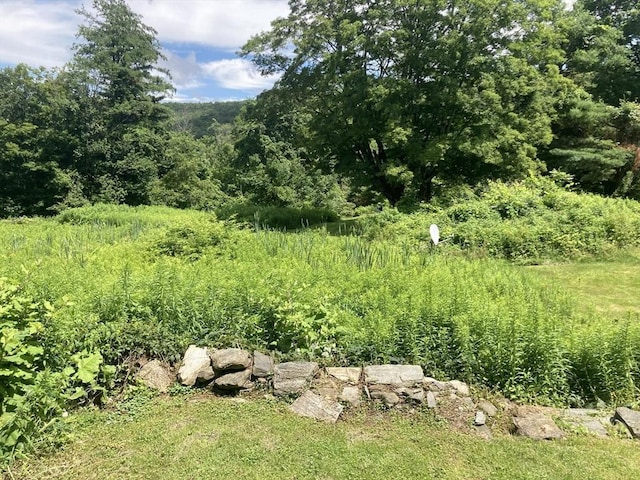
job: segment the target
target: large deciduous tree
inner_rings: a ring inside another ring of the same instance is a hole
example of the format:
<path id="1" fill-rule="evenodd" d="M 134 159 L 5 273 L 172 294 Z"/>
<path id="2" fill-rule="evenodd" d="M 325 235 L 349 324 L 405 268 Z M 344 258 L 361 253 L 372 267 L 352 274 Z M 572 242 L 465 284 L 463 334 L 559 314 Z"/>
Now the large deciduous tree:
<path id="1" fill-rule="evenodd" d="M 59 78 L 54 73 L 41 68 L 36 69 L 21 65 L 0 69 L 0 218 L 12 215 L 35 215 L 52 214 L 57 205 L 64 202 L 69 193 L 71 185 L 70 159 L 75 145 L 74 136 L 68 121 L 74 109 L 68 100 Z"/>
<path id="2" fill-rule="evenodd" d="M 624 101 L 640 101 L 640 8 L 635 0 L 578 0 L 574 6 L 573 10 L 558 27 L 565 35 L 564 47 L 567 57 L 563 65 L 563 73 L 573 79 L 597 99 L 615 107 Z"/>
<path id="3" fill-rule="evenodd" d="M 163 57 L 154 29 L 142 23 L 141 17 L 133 12 L 124 0 L 93 0 L 93 10 L 82 7 L 78 12 L 85 20 L 78 30 L 79 42 L 74 46 L 75 54 L 69 68 L 77 80 L 77 97 L 82 106 L 81 121 L 84 126 L 77 154 L 78 158 L 77 167 L 84 181 L 85 194 L 92 200 L 114 201 L 135 204 L 148 202 L 151 185 L 158 175 L 157 164 L 162 155 L 164 142 L 163 135 L 166 131 L 170 110 L 160 102 L 172 88 L 167 71 L 159 67 L 158 63 Z"/>
<path id="4" fill-rule="evenodd" d="M 253 37 L 242 50 L 265 74 L 280 72 L 282 76 L 276 86 L 295 110 L 308 117 L 308 145 L 314 152 L 347 172 L 366 175 L 374 188 L 394 203 L 409 195 L 429 200 L 435 177 L 443 181 L 473 181 L 491 176 L 516 177 L 537 167 L 537 147 L 551 142 L 550 124 L 555 91 L 563 81 L 556 66 L 562 58 L 552 21 L 563 9 L 558 0 L 290 0 L 290 16 L 273 21 L 271 30 Z"/>

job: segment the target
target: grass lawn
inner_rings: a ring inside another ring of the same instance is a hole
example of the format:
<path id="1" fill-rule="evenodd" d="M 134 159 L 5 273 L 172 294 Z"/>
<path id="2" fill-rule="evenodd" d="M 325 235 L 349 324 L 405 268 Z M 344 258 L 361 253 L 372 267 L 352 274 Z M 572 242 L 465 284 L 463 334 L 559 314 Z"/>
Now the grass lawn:
<path id="1" fill-rule="evenodd" d="M 83 413 L 74 417 L 78 423 L 76 439 L 57 454 L 14 466 L 5 478 L 30 480 L 45 479 L 176 479 L 217 478 L 250 479 L 372 479 L 394 478 L 445 479 L 628 479 L 640 477 L 640 444 L 636 441 L 617 439 L 602 440 L 585 436 L 575 436 L 558 442 L 539 442 L 503 435 L 489 441 L 456 432 L 442 423 L 436 422 L 429 413 L 418 413 L 412 416 L 376 412 L 353 414 L 333 426 L 294 416 L 283 403 L 260 399 L 245 402 L 206 395 L 157 398 L 132 417 L 106 412 Z"/>
<path id="2" fill-rule="evenodd" d="M 635 317 L 640 315 L 640 250 L 635 250 L 624 256 L 610 261 L 568 263 L 527 267 L 536 271 L 569 290 L 585 308 L 593 308 L 602 313 L 619 318 Z"/>

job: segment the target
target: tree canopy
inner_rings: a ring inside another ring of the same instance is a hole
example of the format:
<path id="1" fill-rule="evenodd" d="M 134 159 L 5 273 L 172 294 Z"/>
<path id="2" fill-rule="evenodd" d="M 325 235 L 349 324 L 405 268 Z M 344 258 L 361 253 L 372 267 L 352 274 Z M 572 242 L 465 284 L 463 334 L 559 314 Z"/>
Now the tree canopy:
<path id="1" fill-rule="evenodd" d="M 573 178 L 573 187 L 602 194 L 640 198 L 640 22 L 637 1 L 578 0 L 571 11 L 559 0 L 290 0 L 290 14 L 273 22 L 270 29 L 251 38 L 240 52 L 266 74 L 280 74 L 276 85 L 253 100 L 224 104 L 170 106 L 164 100 L 173 90 L 170 73 L 159 66 L 164 56 L 155 31 L 122 0 L 96 0 L 77 11 L 81 19 L 72 60 L 64 68 L 49 70 L 22 65 L 0 69 L 0 182 L 0 216 L 50 213 L 87 202 L 162 203 L 174 206 L 210 209 L 229 201 L 300 207 L 362 205 L 384 201 L 411 206 L 462 185 L 475 186 L 492 179 L 517 179 L 556 170 Z"/>
<path id="2" fill-rule="evenodd" d="M 148 203 L 149 188 L 157 173 L 157 164 L 162 155 L 163 145 L 162 133 L 166 131 L 170 112 L 160 101 L 173 88 L 169 81 L 169 73 L 158 66 L 158 61 L 164 58 L 154 30 L 142 23 L 140 16 L 132 12 L 125 0 L 93 0 L 94 13 L 83 7 L 77 12 L 85 18 L 78 31 L 79 42 L 74 45 L 75 56 L 68 67 L 80 93 L 77 98 L 84 113 L 80 144 L 76 152 L 82 163 L 79 167 L 85 180 L 84 191 L 87 198 L 108 201 L 123 201 L 131 204 Z"/>
<path id="3" fill-rule="evenodd" d="M 290 15 L 273 23 L 272 29 L 249 40 L 242 53 L 252 59 L 264 74 L 278 72 L 283 76 L 275 87 L 285 91 L 298 108 L 311 114 L 310 132 L 315 151 L 334 158 L 338 164 L 352 171 L 365 172 L 382 193 L 394 202 L 409 192 L 424 200 L 431 197 L 431 183 L 435 176 L 451 181 L 497 176 L 513 176 L 536 168 L 536 148 L 551 142 L 551 117 L 554 94 L 563 80 L 556 65 L 561 59 L 560 40 L 550 23 L 562 12 L 561 3 L 541 0 L 503 2 L 498 0 L 432 1 L 292 0 Z"/>

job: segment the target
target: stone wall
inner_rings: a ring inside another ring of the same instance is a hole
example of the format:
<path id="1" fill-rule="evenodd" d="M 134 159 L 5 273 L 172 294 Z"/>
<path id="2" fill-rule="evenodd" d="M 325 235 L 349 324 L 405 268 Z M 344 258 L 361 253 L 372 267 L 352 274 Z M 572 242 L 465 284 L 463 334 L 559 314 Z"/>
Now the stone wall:
<path id="1" fill-rule="evenodd" d="M 614 422 L 625 426 L 630 437 L 640 438 L 640 413 L 628 408 L 618 408 L 612 417 L 605 410 L 585 409 L 552 409 L 529 406 L 518 406 L 506 400 L 495 402 L 473 395 L 469 385 L 457 380 L 443 381 L 426 376 L 420 365 L 373 365 L 362 367 L 322 367 L 316 362 L 292 362 L 276 363 L 270 355 L 235 348 L 213 349 L 191 345 L 186 352 L 176 376 L 169 367 L 156 360 L 147 362 L 137 374 L 138 380 L 165 393 L 176 380 L 182 385 L 205 387 L 218 394 L 234 394 L 261 389 L 290 402 L 290 410 L 296 414 L 335 423 L 346 409 L 358 407 L 365 402 L 375 402 L 385 407 L 409 410 L 421 407 L 427 408 L 459 429 L 471 431 L 487 439 L 492 438 L 492 426 L 507 417 L 513 433 L 537 439 L 561 439 L 566 434 L 553 419 L 559 419 L 564 430 L 573 431 L 585 430 L 596 436 L 608 436 Z"/>

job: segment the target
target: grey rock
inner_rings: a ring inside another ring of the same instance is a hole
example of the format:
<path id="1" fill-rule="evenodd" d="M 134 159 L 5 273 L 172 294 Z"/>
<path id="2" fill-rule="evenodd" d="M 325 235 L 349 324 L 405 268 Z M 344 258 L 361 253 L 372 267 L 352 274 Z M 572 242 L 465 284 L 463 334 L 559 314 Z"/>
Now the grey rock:
<path id="1" fill-rule="evenodd" d="M 472 398 L 470 397 L 463 397 L 461 400 L 463 405 L 467 408 L 471 409 L 475 408 L 475 404 Z"/>
<path id="2" fill-rule="evenodd" d="M 428 408 L 433 409 L 437 407 L 437 402 L 436 397 L 432 391 L 428 391 L 426 396 Z"/>
<path id="3" fill-rule="evenodd" d="M 477 426 L 482 426 L 486 424 L 486 417 L 485 413 L 481 410 L 478 410 L 475 415 L 474 421 L 474 425 Z"/>
<path id="4" fill-rule="evenodd" d="M 257 351 L 254 351 L 253 362 L 253 376 L 259 378 L 265 378 L 271 376 L 274 372 L 274 361 L 272 357 Z"/>
<path id="5" fill-rule="evenodd" d="M 369 385 L 390 385 L 408 387 L 412 387 L 421 384 L 424 379 L 424 374 L 420 365 L 380 365 L 376 366 L 368 366 L 364 368 L 365 382 Z"/>
<path id="6" fill-rule="evenodd" d="M 381 400 L 383 404 L 388 407 L 392 407 L 400 403 L 401 403 L 401 398 L 394 392 L 389 390 L 387 386 L 381 385 L 374 385 L 369 387 L 369 393 L 371 398 L 375 400 Z"/>
<path id="7" fill-rule="evenodd" d="M 603 410 L 574 408 L 572 409 L 567 409 L 562 411 L 562 416 L 563 420 L 575 426 L 583 428 L 593 435 L 600 437 L 607 437 L 609 434 L 605 426 L 608 422 L 608 418 L 604 414 Z"/>
<path id="8" fill-rule="evenodd" d="M 612 419 L 613 422 L 620 422 L 626 426 L 633 438 L 640 439 L 640 412 L 631 409 L 626 407 L 620 407 L 616 409 L 616 410 L 614 415 Z"/>
<path id="9" fill-rule="evenodd" d="M 497 413 L 497 407 L 496 407 L 490 402 L 486 400 L 483 400 L 478 403 L 478 408 L 483 411 L 486 415 L 490 417 L 494 417 Z"/>
<path id="10" fill-rule="evenodd" d="M 394 390 L 396 394 L 403 398 L 417 403 L 421 403 L 424 401 L 425 395 L 424 391 L 422 387 L 410 388 L 405 387 L 401 387 Z"/>
<path id="11" fill-rule="evenodd" d="M 362 369 L 357 367 L 327 367 L 325 370 L 329 376 L 336 378 L 336 379 L 349 384 L 355 385 L 359 383 L 362 372 Z"/>
<path id="12" fill-rule="evenodd" d="M 513 422 L 516 428 L 516 433 L 522 436 L 538 440 L 545 440 L 560 439 L 564 437 L 564 433 L 560 430 L 552 419 L 542 414 L 537 414 L 533 413 L 525 416 L 519 416 L 513 417 Z"/>
<path id="13" fill-rule="evenodd" d="M 356 407 L 360 405 L 362 401 L 361 389 L 356 386 L 345 386 L 342 391 L 339 397 L 340 401 L 344 402 L 352 406 Z"/>
<path id="14" fill-rule="evenodd" d="M 457 380 L 453 380 L 449 382 L 449 383 L 458 394 L 462 396 L 468 396 L 470 395 L 470 391 L 469 386 L 465 383 Z"/>
<path id="15" fill-rule="evenodd" d="M 162 393 L 166 393 L 175 380 L 175 375 L 171 372 L 170 368 L 164 365 L 158 360 L 152 360 L 144 365 L 137 374 L 136 378 L 149 388 L 155 389 Z"/>
<path id="16" fill-rule="evenodd" d="M 427 390 L 437 392 L 444 391 L 451 388 L 450 382 L 445 382 L 439 381 L 431 377 L 425 377 L 423 381 L 423 385 Z"/>
<path id="17" fill-rule="evenodd" d="M 251 370 L 249 369 L 224 374 L 216 378 L 213 383 L 213 387 L 224 390 L 231 390 L 235 391 L 240 390 L 246 390 L 252 388 L 253 384 L 251 381 Z"/>
<path id="18" fill-rule="evenodd" d="M 310 391 L 306 391 L 303 395 L 298 398 L 290 407 L 292 411 L 299 415 L 312 418 L 326 422 L 335 423 L 343 410 L 343 406 L 337 402 L 326 399 Z"/>
<path id="19" fill-rule="evenodd" d="M 250 367 L 252 362 L 251 354 L 245 350 L 234 348 L 215 350 L 210 354 L 212 367 L 216 372 L 223 371 L 233 371 L 244 370 Z"/>
<path id="20" fill-rule="evenodd" d="M 337 387 L 331 386 L 322 386 L 318 387 L 313 387 L 313 391 L 324 398 L 336 401 L 339 398 L 340 392 Z"/>
<path id="21" fill-rule="evenodd" d="M 211 366 L 211 360 L 206 348 L 201 348 L 194 345 L 190 345 L 185 353 L 181 366 L 178 372 L 178 379 L 182 385 L 189 386 L 193 386 L 199 381 L 206 381 L 211 380 L 214 376 L 213 368 Z"/>
<path id="22" fill-rule="evenodd" d="M 274 394 L 280 396 L 298 393 L 302 391 L 308 384 L 318 371 L 318 364 L 314 362 L 286 362 L 275 365 L 273 382 Z"/>

